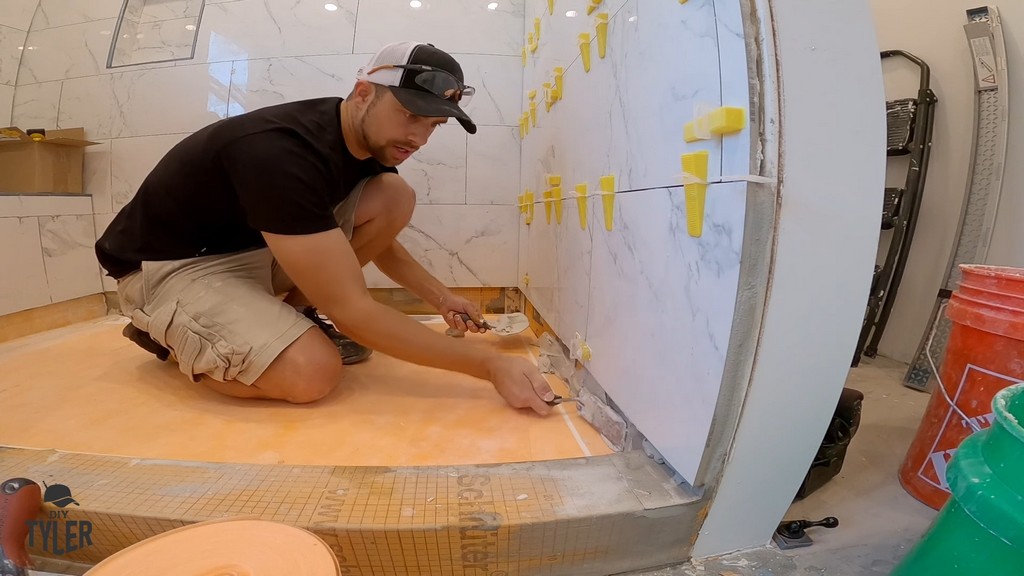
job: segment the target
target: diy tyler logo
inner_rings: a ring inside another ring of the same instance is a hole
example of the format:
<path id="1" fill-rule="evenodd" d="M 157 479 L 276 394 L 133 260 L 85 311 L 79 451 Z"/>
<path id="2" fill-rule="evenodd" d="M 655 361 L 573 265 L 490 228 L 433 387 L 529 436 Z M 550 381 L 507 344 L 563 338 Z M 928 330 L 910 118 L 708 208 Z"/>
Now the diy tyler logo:
<path id="1" fill-rule="evenodd" d="M 37 548 L 47 553 L 59 556 L 91 546 L 93 525 L 90 521 L 70 518 L 68 506 L 79 506 L 69 487 L 62 484 L 47 485 L 44 481 L 45 494 L 36 482 L 26 478 L 11 478 L 0 484 L 0 574 L 25 574 L 28 566 L 28 548 Z M 56 508 L 43 507 L 44 503 Z"/>

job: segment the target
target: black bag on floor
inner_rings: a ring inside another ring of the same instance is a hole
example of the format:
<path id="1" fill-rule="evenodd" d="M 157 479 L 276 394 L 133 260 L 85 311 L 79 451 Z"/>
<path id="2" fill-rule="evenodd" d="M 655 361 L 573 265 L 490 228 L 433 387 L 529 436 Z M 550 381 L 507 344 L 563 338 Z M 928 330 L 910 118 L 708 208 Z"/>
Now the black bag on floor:
<path id="1" fill-rule="evenodd" d="M 830 426 L 827 430 L 819 449 L 801 486 L 796 495 L 796 499 L 802 499 L 816 490 L 841 471 L 848 447 L 860 424 L 862 404 L 864 396 L 862 392 L 845 387 L 842 392 Z"/>

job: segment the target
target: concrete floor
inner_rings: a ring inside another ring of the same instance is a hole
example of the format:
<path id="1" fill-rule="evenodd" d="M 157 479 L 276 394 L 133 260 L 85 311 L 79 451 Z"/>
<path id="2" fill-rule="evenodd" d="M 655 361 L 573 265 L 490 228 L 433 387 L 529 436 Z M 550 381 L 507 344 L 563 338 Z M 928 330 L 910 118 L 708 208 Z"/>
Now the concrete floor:
<path id="1" fill-rule="evenodd" d="M 815 544 L 806 548 L 783 551 L 772 545 L 719 558 L 695 561 L 687 565 L 640 573 L 644 576 L 801 576 L 810 575 L 849 576 L 887 575 L 924 533 L 937 513 L 908 495 L 899 484 L 897 474 L 930 396 L 901 386 L 906 365 L 884 358 L 866 359 L 851 372 L 846 385 L 865 393 L 861 426 L 852 441 L 841 473 L 805 499 L 794 503 L 785 518 L 819 520 L 828 516 L 836 516 L 841 524 L 835 529 L 814 528 L 807 530 Z"/>

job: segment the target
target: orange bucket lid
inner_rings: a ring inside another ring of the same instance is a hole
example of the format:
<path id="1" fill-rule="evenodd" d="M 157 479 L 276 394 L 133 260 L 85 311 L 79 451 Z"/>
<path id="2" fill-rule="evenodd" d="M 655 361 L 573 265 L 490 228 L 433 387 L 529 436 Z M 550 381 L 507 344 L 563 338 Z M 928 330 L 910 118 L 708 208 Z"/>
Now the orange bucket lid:
<path id="1" fill-rule="evenodd" d="M 196 523 L 162 533 L 137 543 L 107 558 L 86 572 L 87 576 L 129 576 L 171 572 L 181 576 L 250 576 L 266 574 L 287 574 L 295 576 L 339 576 L 340 568 L 335 555 L 323 540 L 307 530 L 271 521 L 243 518 L 237 518 Z"/>

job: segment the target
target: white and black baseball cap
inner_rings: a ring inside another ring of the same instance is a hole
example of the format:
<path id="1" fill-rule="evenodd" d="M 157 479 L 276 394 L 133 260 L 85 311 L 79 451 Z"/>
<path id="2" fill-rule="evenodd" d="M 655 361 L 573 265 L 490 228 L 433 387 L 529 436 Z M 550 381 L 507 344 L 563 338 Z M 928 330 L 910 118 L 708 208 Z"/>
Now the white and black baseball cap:
<path id="1" fill-rule="evenodd" d="M 356 78 L 380 85 L 387 86 L 401 104 L 412 113 L 430 117 L 455 117 L 468 133 L 475 134 L 478 129 L 463 108 L 475 93 L 475 88 L 466 85 L 462 68 L 452 56 L 429 43 L 409 42 L 399 42 L 387 45 L 377 52 L 366 66 L 359 69 Z"/>

